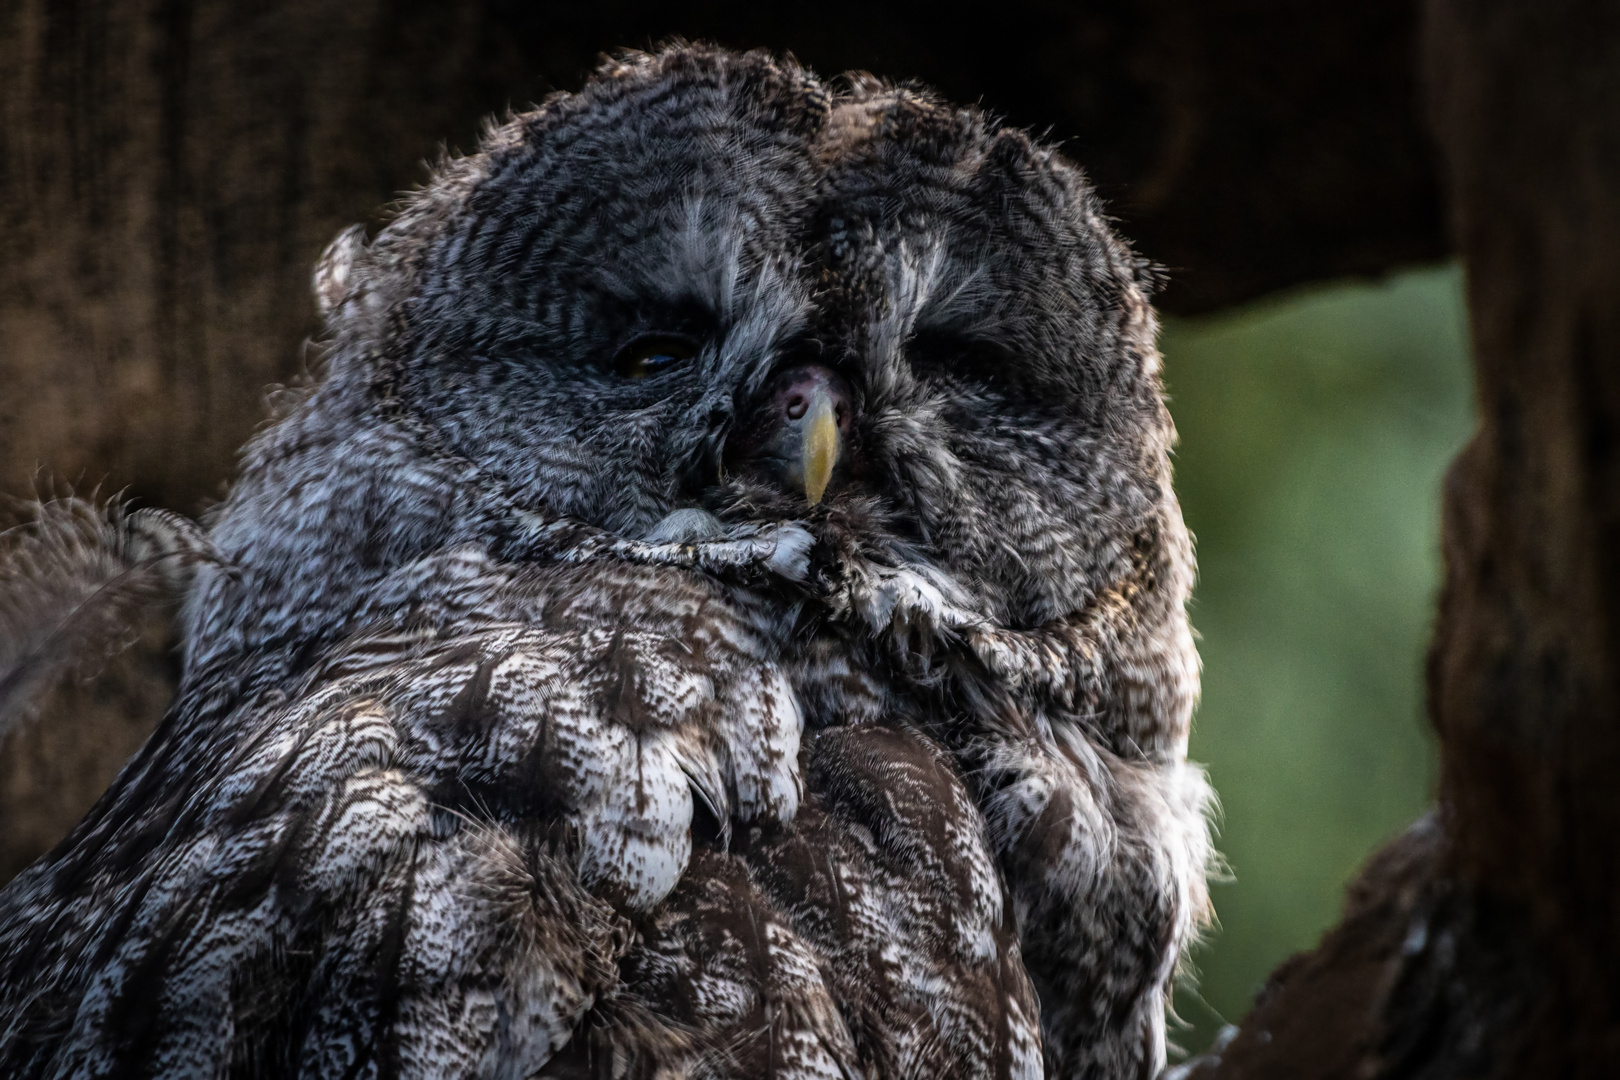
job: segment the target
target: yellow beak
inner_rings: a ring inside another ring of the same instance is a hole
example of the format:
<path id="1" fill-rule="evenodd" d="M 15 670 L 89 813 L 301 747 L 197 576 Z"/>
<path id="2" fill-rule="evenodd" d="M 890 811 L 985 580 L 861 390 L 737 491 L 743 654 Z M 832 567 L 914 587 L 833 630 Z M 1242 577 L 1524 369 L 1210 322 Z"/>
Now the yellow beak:
<path id="1" fill-rule="evenodd" d="M 819 504 L 824 494 L 840 454 L 840 439 L 832 396 L 819 386 L 813 394 L 801 428 L 802 472 L 806 497 L 811 505 Z"/>

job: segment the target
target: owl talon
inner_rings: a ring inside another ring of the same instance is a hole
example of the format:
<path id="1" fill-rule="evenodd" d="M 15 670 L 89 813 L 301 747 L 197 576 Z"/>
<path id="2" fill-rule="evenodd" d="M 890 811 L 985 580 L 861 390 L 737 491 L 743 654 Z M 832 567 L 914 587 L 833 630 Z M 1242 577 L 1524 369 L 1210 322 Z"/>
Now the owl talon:
<path id="1" fill-rule="evenodd" d="M 803 582 L 808 578 L 810 553 L 816 541 L 814 535 L 801 525 L 788 523 L 778 527 L 774 532 L 772 550 L 765 564 L 780 577 L 795 582 Z"/>
<path id="2" fill-rule="evenodd" d="M 675 510 L 664 517 L 645 537 L 645 542 L 652 544 L 696 544 L 725 539 L 726 528 L 715 516 L 700 508 L 688 507 Z"/>

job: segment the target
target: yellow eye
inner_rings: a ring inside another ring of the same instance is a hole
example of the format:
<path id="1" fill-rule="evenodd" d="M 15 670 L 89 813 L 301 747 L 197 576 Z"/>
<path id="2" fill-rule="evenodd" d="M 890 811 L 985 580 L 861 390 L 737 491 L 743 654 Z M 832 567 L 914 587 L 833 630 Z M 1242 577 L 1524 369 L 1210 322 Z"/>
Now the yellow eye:
<path id="1" fill-rule="evenodd" d="M 623 377 L 634 380 L 642 380 L 665 372 L 692 358 L 697 352 L 696 344 L 688 338 L 671 335 L 646 335 L 633 341 L 622 350 L 615 361 L 616 371 Z"/>

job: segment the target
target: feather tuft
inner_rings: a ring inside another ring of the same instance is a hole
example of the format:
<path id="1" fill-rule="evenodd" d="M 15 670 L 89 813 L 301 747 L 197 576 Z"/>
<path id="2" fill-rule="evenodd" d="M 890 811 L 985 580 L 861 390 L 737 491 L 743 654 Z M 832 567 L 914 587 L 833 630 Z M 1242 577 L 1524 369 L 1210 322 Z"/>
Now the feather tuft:
<path id="1" fill-rule="evenodd" d="M 132 642 L 141 615 L 152 607 L 180 601 L 188 590 L 197 564 L 219 562 L 205 533 L 194 521 L 168 511 L 152 509 L 131 511 L 122 500 L 97 501 L 65 496 L 20 505 L 21 524 L 0 533 L 0 739 L 18 724 L 37 715 L 49 693 L 70 676 L 92 668 Z"/>

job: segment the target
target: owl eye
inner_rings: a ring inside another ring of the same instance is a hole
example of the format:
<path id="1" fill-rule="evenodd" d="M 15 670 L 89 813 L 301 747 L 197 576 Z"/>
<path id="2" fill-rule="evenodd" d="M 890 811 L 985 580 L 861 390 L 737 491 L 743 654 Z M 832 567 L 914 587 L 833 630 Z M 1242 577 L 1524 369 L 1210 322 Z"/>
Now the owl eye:
<path id="1" fill-rule="evenodd" d="M 949 379 L 958 383 L 969 383 L 1003 392 L 1037 390 L 1031 383 L 1028 362 L 998 344 L 944 333 L 923 331 L 913 339 L 909 352 L 914 369 L 926 377 Z"/>
<path id="2" fill-rule="evenodd" d="M 644 335 L 631 342 L 621 350 L 615 360 L 615 370 L 622 377 L 638 381 L 664 373 L 691 359 L 697 353 L 697 345 L 691 339 L 676 335 Z"/>

